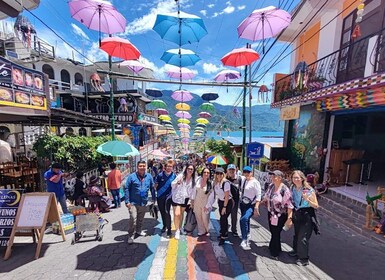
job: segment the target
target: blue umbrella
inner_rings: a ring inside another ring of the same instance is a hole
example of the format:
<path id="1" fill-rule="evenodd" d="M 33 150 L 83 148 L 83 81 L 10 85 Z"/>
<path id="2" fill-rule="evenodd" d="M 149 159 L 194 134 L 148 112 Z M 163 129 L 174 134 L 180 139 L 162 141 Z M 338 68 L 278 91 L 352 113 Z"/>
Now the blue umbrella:
<path id="1" fill-rule="evenodd" d="M 146 94 L 152 97 L 158 98 L 163 96 L 163 95 L 162 91 L 161 91 L 157 89 L 146 89 Z"/>
<path id="2" fill-rule="evenodd" d="M 123 141 L 113 140 L 114 141 L 109 141 L 105 143 L 98 146 L 97 151 L 98 152 L 104 155 L 111 156 L 122 157 L 126 157 L 140 155 L 139 151 L 132 145 Z"/>
<path id="3" fill-rule="evenodd" d="M 203 21 L 200 17 L 182 12 L 179 13 L 165 14 L 158 14 L 153 29 L 164 39 L 175 43 L 181 46 L 186 44 L 190 44 L 198 41 L 207 34 L 207 31 Z"/>
<path id="4" fill-rule="evenodd" d="M 198 55 L 197 55 L 192 51 L 187 49 L 183 49 L 181 48 L 179 49 L 172 49 L 165 51 L 161 58 L 163 61 L 169 64 L 181 67 L 191 66 L 196 64 L 200 59 Z"/>
<path id="5" fill-rule="evenodd" d="M 211 101 L 215 100 L 220 96 L 216 93 L 206 93 L 202 95 L 201 98 L 206 101 Z"/>

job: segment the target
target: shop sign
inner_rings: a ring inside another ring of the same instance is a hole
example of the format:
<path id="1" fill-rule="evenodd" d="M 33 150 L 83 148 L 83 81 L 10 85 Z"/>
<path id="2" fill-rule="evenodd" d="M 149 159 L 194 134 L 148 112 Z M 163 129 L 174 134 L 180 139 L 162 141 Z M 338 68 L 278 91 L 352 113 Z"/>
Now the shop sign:
<path id="1" fill-rule="evenodd" d="M 291 120 L 298 119 L 300 115 L 300 104 L 295 104 L 297 105 L 286 106 L 281 108 L 280 115 L 280 119 L 285 121 L 287 120 Z"/>
<path id="2" fill-rule="evenodd" d="M 118 123 L 134 123 L 135 119 L 135 114 L 125 113 L 115 113 L 114 116 L 115 122 Z M 98 114 L 87 114 L 91 117 L 97 118 L 102 120 L 109 121 L 111 120 L 111 115 L 107 113 L 104 114 L 100 113 Z"/>
<path id="3" fill-rule="evenodd" d="M 158 123 L 158 121 L 157 117 L 145 114 L 141 113 L 143 114 L 140 114 L 138 118 L 140 121 L 147 122 Z"/>
<path id="4" fill-rule="evenodd" d="M 262 143 L 257 142 L 254 142 L 247 144 L 247 156 L 248 158 L 257 159 L 262 158 L 264 155 L 264 144 Z"/>
<path id="5" fill-rule="evenodd" d="M 7 246 L 8 241 L 11 234 L 14 223 L 19 205 L 20 201 L 21 195 L 22 190 L 0 190 L 0 247 Z"/>
<path id="6" fill-rule="evenodd" d="M 43 110 L 47 110 L 47 104 L 44 79 L 44 74 L 40 72 L 20 66 L 0 57 L 0 105 Z"/>

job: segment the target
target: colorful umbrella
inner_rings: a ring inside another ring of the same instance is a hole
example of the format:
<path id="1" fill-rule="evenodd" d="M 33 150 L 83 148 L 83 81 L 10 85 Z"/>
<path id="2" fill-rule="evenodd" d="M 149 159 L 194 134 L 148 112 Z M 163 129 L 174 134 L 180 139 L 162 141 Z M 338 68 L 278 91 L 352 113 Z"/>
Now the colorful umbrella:
<path id="1" fill-rule="evenodd" d="M 224 65 L 236 67 L 248 65 L 259 59 L 259 55 L 255 50 L 248 48 L 239 48 L 231 51 L 221 58 L 221 60 Z"/>
<path id="2" fill-rule="evenodd" d="M 144 69 L 144 65 L 140 62 L 137 60 L 125 60 L 118 65 L 123 66 L 125 66 L 135 73 L 137 74 Z"/>
<path id="3" fill-rule="evenodd" d="M 202 123 L 198 123 L 196 126 L 198 129 L 198 127 L 205 128 L 206 128 L 207 125 Z"/>
<path id="4" fill-rule="evenodd" d="M 167 124 L 171 124 L 172 126 L 172 124 L 171 120 L 163 120 L 160 122 L 164 125 Z"/>
<path id="5" fill-rule="evenodd" d="M 206 101 L 211 101 L 215 100 L 220 96 L 216 93 L 206 93 L 202 95 L 201 98 Z"/>
<path id="6" fill-rule="evenodd" d="M 173 92 L 171 96 L 174 100 L 181 102 L 187 102 L 192 100 L 193 98 L 193 97 L 189 91 L 183 90 L 177 90 Z"/>
<path id="7" fill-rule="evenodd" d="M 167 107 L 166 103 L 165 102 L 161 100 L 155 99 L 156 100 L 152 100 L 150 104 L 152 106 L 156 108 L 156 109 L 163 108 L 161 109 L 166 109 Z"/>
<path id="8" fill-rule="evenodd" d="M 203 118 L 199 118 L 195 121 L 198 123 L 203 124 L 208 124 L 209 122 L 207 119 Z"/>
<path id="9" fill-rule="evenodd" d="M 156 149 L 152 151 L 151 152 L 150 154 L 155 157 L 160 158 L 162 159 L 166 157 L 170 157 L 171 156 L 167 153 L 166 153 L 160 149 Z"/>
<path id="10" fill-rule="evenodd" d="M 203 127 L 197 127 L 193 130 L 197 131 L 201 131 L 201 132 L 205 131 L 205 128 Z"/>
<path id="11" fill-rule="evenodd" d="M 186 49 L 178 48 L 180 49 L 172 49 L 165 51 L 161 58 L 166 63 L 180 67 L 183 67 L 195 65 L 200 59 L 198 55 L 196 55 L 193 51 Z"/>
<path id="12" fill-rule="evenodd" d="M 175 43 L 181 46 L 185 44 L 190 44 L 198 41 L 207 34 L 206 28 L 202 19 L 194 15 L 181 12 L 177 13 L 168 14 L 162 15 L 163 14 L 158 14 L 153 28 L 162 38 Z"/>
<path id="13" fill-rule="evenodd" d="M 188 133 L 191 131 L 187 128 L 180 128 L 179 131 L 187 133 Z"/>
<path id="14" fill-rule="evenodd" d="M 164 126 L 168 128 L 173 128 L 173 125 L 168 123 L 167 122 Z"/>
<path id="15" fill-rule="evenodd" d="M 163 121 L 170 121 L 171 119 L 172 118 L 168 115 L 160 115 L 158 118 Z"/>
<path id="16" fill-rule="evenodd" d="M 182 119 L 178 119 L 178 123 L 181 123 L 188 124 L 191 122 L 187 119 L 181 118 Z"/>
<path id="17" fill-rule="evenodd" d="M 166 109 L 160 108 L 159 108 L 154 111 L 156 111 L 158 115 L 168 115 L 169 113 Z"/>
<path id="18" fill-rule="evenodd" d="M 265 53 L 264 46 L 264 42 L 265 38 L 270 38 L 275 36 L 290 24 L 291 20 L 291 15 L 287 12 L 283 10 L 277 8 L 273 6 L 269 6 L 262 9 L 255 10 L 245 19 L 241 23 L 237 28 L 239 37 L 255 41 L 263 39 L 263 53 Z"/>
<path id="19" fill-rule="evenodd" d="M 224 165 L 228 163 L 228 160 L 224 157 L 220 155 L 213 155 L 215 156 L 211 156 L 207 158 L 207 161 L 210 163 L 217 165 Z"/>
<path id="20" fill-rule="evenodd" d="M 187 143 L 190 142 L 190 139 L 188 138 L 184 138 L 180 141 L 183 143 Z"/>
<path id="21" fill-rule="evenodd" d="M 186 111 L 178 111 L 175 115 L 180 118 L 190 119 L 192 117 L 190 113 Z"/>
<path id="22" fill-rule="evenodd" d="M 101 43 L 100 49 L 101 49 L 111 56 L 121 58 L 127 60 L 139 59 L 140 55 L 140 53 L 138 49 L 129 41 L 125 39 L 117 37 L 107 37 L 102 40 Z"/>
<path id="23" fill-rule="evenodd" d="M 177 103 L 175 107 L 177 110 L 187 111 L 190 110 L 190 106 L 188 104 L 184 103 Z"/>
<path id="24" fill-rule="evenodd" d="M 208 119 L 209 118 L 213 117 L 212 116 L 209 112 L 200 112 L 198 115 L 199 117 Z"/>
<path id="25" fill-rule="evenodd" d="M 138 150 L 132 145 L 128 143 L 121 141 L 116 140 L 112 141 L 109 141 L 98 146 L 97 151 L 98 152 L 104 155 L 110 156 L 121 157 L 135 156 L 140 154 Z"/>
<path id="26" fill-rule="evenodd" d="M 226 82 L 230 80 L 233 80 L 238 79 L 241 77 L 241 73 L 237 71 L 233 70 L 225 69 L 227 70 L 223 70 L 217 74 L 214 78 L 215 81 L 220 82 Z"/>
<path id="27" fill-rule="evenodd" d="M 210 103 L 204 103 L 200 106 L 200 110 L 201 109 L 204 111 L 211 112 L 215 111 L 214 105 Z"/>
<path id="28" fill-rule="evenodd" d="M 193 78 L 195 77 L 195 73 L 191 70 L 187 68 L 183 67 L 179 67 L 171 65 L 170 65 L 166 73 L 168 77 L 176 79 L 184 80 L 188 80 Z"/>
<path id="29" fill-rule="evenodd" d="M 191 128 L 190 125 L 182 123 L 178 123 L 178 127 L 183 128 L 189 128 L 190 129 Z"/>

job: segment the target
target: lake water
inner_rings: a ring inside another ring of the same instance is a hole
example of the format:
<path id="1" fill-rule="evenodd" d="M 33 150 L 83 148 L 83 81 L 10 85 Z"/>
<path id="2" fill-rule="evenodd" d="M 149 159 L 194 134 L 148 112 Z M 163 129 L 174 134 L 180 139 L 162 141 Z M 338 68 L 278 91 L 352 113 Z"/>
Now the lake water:
<path id="1" fill-rule="evenodd" d="M 283 141 L 284 132 L 267 132 L 253 131 L 252 134 L 252 142 L 273 143 L 282 143 Z M 234 144 L 241 144 L 242 142 L 242 138 L 243 136 L 242 131 L 231 131 L 233 132 L 222 131 L 219 136 L 217 131 L 207 131 L 206 137 L 209 139 L 213 138 L 217 140 L 224 138 L 228 140 Z M 247 130 L 246 135 L 246 143 L 250 142 L 249 141 L 249 133 Z"/>

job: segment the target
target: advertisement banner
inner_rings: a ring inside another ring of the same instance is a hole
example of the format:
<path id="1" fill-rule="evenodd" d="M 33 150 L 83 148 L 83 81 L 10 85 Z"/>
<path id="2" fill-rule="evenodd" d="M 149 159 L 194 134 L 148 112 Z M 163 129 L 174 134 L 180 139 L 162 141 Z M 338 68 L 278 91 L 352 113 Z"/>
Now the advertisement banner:
<path id="1" fill-rule="evenodd" d="M 298 119 L 300 114 L 300 104 L 295 104 L 297 105 L 286 106 L 281 108 L 280 117 L 280 119 L 285 121 L 287 120 L 291 120 Z"/>
<path id="2" fill-rule="evenodd" d="M 0 190 L 0 247 L 7 246 L 9 238 L 11 234 L 14 223 L 19 205 L 21 196 L 23 190 Z"/>

